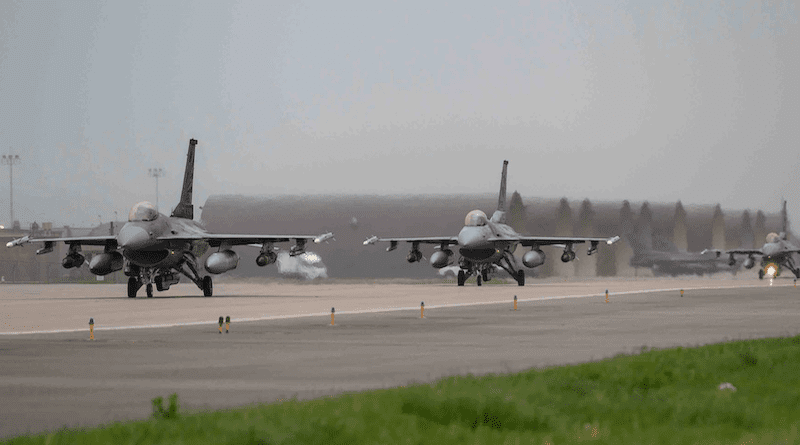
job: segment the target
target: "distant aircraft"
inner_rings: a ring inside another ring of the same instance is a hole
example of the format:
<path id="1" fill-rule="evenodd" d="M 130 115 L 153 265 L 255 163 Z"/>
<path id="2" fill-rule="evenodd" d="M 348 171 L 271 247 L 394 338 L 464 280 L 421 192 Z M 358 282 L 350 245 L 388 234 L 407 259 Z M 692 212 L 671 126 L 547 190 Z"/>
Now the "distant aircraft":
<path id="1" fill-rule="evenodd" d="M 632 230 L 623 234 L 623 238 L 631 247 L 633 254 L 630 260 L 630 265 L 634 267 L 650 268 L 656 276 L 700 275 L 728 271 L 736 272 L 738 267 L 729 263 L 712 252 L 707 251 L 699 252 L 690 252 L 682 250 L 667 240 L 653 235 L 651 231 L 644 229 L 644 231 Z M 658 250 L 654 249 L 654 244 L 659 246 Z"/>
<path id="2" fill-rule="evenodd" d="M 219 249 L 207 258 L 204 265 L 206 271 L 212 274 L 219 274 L 236 268 L 240 257 L 230 247 L 238 245 L 250 245 L 262 248 L 255 262 L 262 267 L 275 262 L 278 258 L 273 243 L 295 240 L 289 251 L 290 256 L 296 256 L 304 253 L 307 239 L 318 243 L 333 238 L 332 232 L 321 235 L 271 235 L 209 234 L 200 223 L 194 221 L 192 200 L 195 147 L 198 140 L 190 139 L 183 185 L 180 201 L 169 217 L 161 213 L 149 202 L 140 202 L 131 209 L 128 221 L 117 235 L 55 238 L 31 238 L 27 236 L 7 243 L 7 248 L 34 242 L 43 242 L 44 246 L 35 253 L 40 254 L 52 252 L 54 243 L 62 241 L 70 246 L 68 255 L 62 260 L 62 266 L 67 269 L 80 266 L 86 261 L 81 252 L 81 245 L 104 246 L 104 252 L 93 256 L 89 264 L 90 271 L 97 275 L 104 275 L 123 269 L 128 277 L 128 297 L 135 298 L 139 289 L 145 284 L 147 297 L 153 297 L 153 283 L 158 291 L 165 291 L 178 282 L 181 274 L 187 277 L 200 288 L 205 296 L 212 296 L 213 288 L 211 276 L 200 277 L 195 253 L 204 248 L 206 244 Z"/>
<path id="3" fill-rule="evenodd" d="M 595 253 L 600 242 L 611 244 L 619 240 L 618 236 L 610 238 L 560 237 L 539 237 L 518 235 L 506 222 L 506 185 L 508 161 L 503 161 L 498 207 L 490 220 L 482 210 L 474 210 L 468 213 L 465 219 L 465 225 L 457 236 L 453 237 L 381 238 L 374 236 L 364 241 L 364 246 L 380 242 L 389 242 L 390 246 L 385 250 L 390 251 L 397 249 L 398 242 L 411 242 L 411 249 L 406 259 L 411 263 L 420 261 L 423 257 L 419 247 L 421 243 L 438 245 L 429 260 L 433 267 L 439 269 L 452 264 L 454 252 L 449 249 L 449 245 L 458 245 L 460 255 L 457 279 L 458 286 L 462 286 L 470 276 L 476 275 L 477 285 L 481 287 L 482 281 L 489 281 L 497 266 L 503 269 L 516 280 L 519 286 L 524 286 L 525 282 L 524 270 L 520 269 L 513 254 L 518 245 L 532 248 L 523 256 L 522 263 L 529 268 L 534 268 L 544 263 L 546 255 L 539 247 L 548 245 L 563 248 L 561 259 L 565 263 L 575 259 L 574 244 L 591 243 L 587 255 Z"/>
<path id="4" fill-rule="evenodd" d="M 766 242 L 761 249 L 736 249 L 726 250 L 724 253 L 729 256 L 728 264 L 733 265 L 736 263 L 735 255 L 747 255 L 747 258 L 743 261 L 743 266 L 748 269 L 754 268 L 756 255 L 761 257 L 761 267 L 758 273 L 759 279 L 763 279 L 765 275 L 770 278 L 779 276 L 781 271 L 781 267 L 785 267 L 792 271 L 796 278 L 800 278 L 800 270 L 795 264 L 792 255 L 796 253 L 800 252 L 799 248 L 788 241 L 788 218 L 786 208 L 786 202 L 784 200 L 782 210 L 782 231 L 779 235 L 773 232 L 766 235 Z M 707 251 L 715 252 L 718 257 L 723 253 L 719 250 L 708 249 Z"/>
<path id="5" fill-rule="evenodd" d="M 678 250 L 668 251 L 646 250 L 648 251 L 635 251 L 630 260 L 630 265 L 634 267 L 641 267 L 650 268 L 656 276 L 667 275 L 673 276 L 682 275 L 700 275 L 728 271 L 736 272 L 736 264 L 732 265 L 710 252 L 690 252 Z"/>

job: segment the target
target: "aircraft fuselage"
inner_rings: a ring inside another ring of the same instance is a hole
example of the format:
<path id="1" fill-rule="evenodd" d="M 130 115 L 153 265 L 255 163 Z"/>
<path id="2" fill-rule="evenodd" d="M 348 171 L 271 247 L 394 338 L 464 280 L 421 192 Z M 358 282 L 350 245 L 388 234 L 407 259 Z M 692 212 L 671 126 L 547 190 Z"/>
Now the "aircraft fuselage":
<path id="1" fill-rule="evenodd" d="M 482 226 L 464 226 L 458 234 L 459 253 L 468 260 L 474 263 L 494 263 L 503 257 L 505 251 L 512 252 L 516 249 L 517 242 L 513 238 L 508 240 L 496 240 L 498 238 L 505 236 L 516 236 L 516 232 L 507 225 L 493 222 L 487 220 L 487 224 Z M 491 238 L 496 238 L 494 240 L 490 241 Z"/>
<path id="2" fill-rule="evenodd" d="M 132 263 L 141 267 L 164 268 L 175 268 L 184 260 L 184 252 L 191 250 L 192 246 L 190 242 L 182 241 L 167 241 L 159 240 L 159 237 L 191 233 L 206 233 L 200 224 L 192 220 L 170 217 L 160 214 L 153 221 L 130 221 L 124 225 L 117 236 L 117 244 L 121 248 L 123 256 Z"/>

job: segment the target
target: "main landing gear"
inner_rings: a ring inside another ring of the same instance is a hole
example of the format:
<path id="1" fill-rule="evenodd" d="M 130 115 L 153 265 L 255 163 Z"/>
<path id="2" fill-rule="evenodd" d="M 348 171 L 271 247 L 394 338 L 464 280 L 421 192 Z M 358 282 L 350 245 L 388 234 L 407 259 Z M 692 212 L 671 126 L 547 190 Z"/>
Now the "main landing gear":
<path id="1" fill-rule="evenodd" d="M 205 276 L 202 280 L 201 288 L 203 291 L 204 296 L 208 297 L 212 296 L 213 292 L 213 285 L 211 276 Z"/>
<path id="2" fill-rule="evenodd" d="M 491 277 L 489 275 L 489 268 L 494 266 L 494 264 L 475 265 L 466 261 L 462 257 L 457 277 L 457 286 L 463 286 L 468 278 L 474 274 L 476 275 L 476 282 L 477 286 L 481 286 L 484 281 L 489 281 Z M 509 275 L 516 280 L 519 286 L 525 286 L 525 275 L 524 270 L 517 268 L 515 258 L 509 253 L 505 253 L 507 254 L 496 264 L 509 273 Z"/>
<path id="3" fill-rule="evenodd" d="M 184 252 L 183 262 L 176 267 L 163 269 L 145 268 L 130 264 L 125 269 L 125 273 L 129 276 L 127 290 L 128 298 L 135 298 L 140 288 L 146 284 L 146 293 L 147 297 L 153 297 L 153 283 L 155 283 L 158 291 L 164 291 L 169 289 L 171 285 L 178 283 L 179 273 L 190 279 L 202 291 L 204 296 L 209 297 L 213 296 L 213 284 L 211 276 L 201 277 L 198 272 L 195 258 L 190 252 Z"/>

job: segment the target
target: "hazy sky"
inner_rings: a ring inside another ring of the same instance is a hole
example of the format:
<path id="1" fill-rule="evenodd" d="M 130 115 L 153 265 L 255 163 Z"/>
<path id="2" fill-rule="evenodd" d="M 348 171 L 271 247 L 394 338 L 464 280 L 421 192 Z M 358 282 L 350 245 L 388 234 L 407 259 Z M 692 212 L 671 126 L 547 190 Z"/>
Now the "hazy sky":
<path id="1" fill-rule="evenodd" d="M 0 1 L 0 154 L 20 154 L 23 163 L 14 167 L 14 215 L 26 228 L 33 220 L 85 226 L 126 214 L 137 200 L 155 200 L 155 182 L 147 168 L 162 167 L 168 174 L 158 182 L 163 213 L 177 203 L 189 137 L 199 139 L 195 177 L 195 206 L 202 205 L 210 194 L 495 193 L 503 158 L 509 160 L 509 187 L 527 198 L 538 197 L 722 204 L 723 209 L 759 208 L 777 212 L 781 196 L 789 200 L 790 218 L 800 219 L 800 93 L 800 8 L 797 1 L 665 1 L 507 2 L 498 8 L 485 1 L 417 2 L 109 1 Z M 9 219 L 8 166 L 0 168 L 0 223 Z"/>

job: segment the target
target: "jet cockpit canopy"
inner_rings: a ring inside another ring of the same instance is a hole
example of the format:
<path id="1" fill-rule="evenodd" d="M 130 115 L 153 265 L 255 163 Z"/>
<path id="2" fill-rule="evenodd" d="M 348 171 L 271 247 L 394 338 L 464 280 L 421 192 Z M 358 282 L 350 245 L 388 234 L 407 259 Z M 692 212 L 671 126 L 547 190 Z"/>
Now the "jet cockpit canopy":
<path id="1" fill-rule="evenodd" d="M 487 216 L 483 211 L 479 210 L 473 210 L 466 215 L 465 222 L 465 226 L 482 226 L 486 225 L 487 221 Z"/>
<path id="2" fill-rule="evenodd" d="M 766 237 L 766 242 L 769 243 L 776 243 L 780 240 L 780 236 L 776 233 L 774 232 L 770 232 Z"/>
<path id="3" fill-rule="evenodd" d="M 138 203 L 132 207 L 130 211 L 128 221 L 130 222 L 147 221 L 151 221 L 155 220 L 158 216 L 158 212 L 153 204 L 147 201 L 143 201 Z"/>

